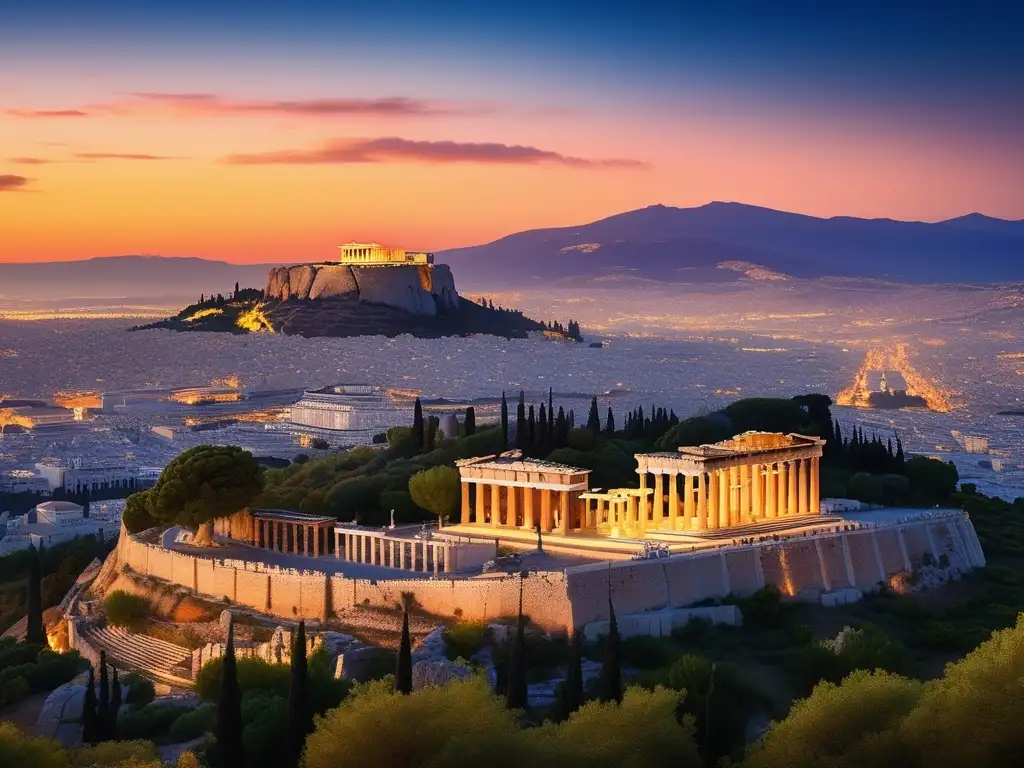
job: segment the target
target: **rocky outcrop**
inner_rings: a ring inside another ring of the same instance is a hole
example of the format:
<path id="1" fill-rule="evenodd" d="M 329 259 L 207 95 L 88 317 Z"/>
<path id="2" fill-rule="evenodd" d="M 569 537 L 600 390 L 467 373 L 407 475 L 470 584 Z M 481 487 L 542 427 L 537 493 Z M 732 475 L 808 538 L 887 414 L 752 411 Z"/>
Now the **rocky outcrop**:
<path id="1" fill-rule="evenodd" d="M 447 265 L 408 265 L 380 267 L 356 267 L 333 264 L 304 264 L 287 267 L 277 267 L 270 270 L 265 290 L 265 298 L 283 301 L 312 299 L 317 300 L 341 298 L 391 306 L 413 314 L 431 316 L 437 314 L 438 308 L 456 311 L 459 307 L 459 299 L 452 274 Z"/>

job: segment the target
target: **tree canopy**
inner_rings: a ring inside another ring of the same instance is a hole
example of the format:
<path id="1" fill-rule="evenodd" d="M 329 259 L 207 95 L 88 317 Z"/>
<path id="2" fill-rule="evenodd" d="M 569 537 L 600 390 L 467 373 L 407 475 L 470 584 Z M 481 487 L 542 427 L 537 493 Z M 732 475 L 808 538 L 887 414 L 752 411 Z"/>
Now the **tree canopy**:
<path id="1" fill-rule="evenodd" d="M 457 468 L 445 466 L 436 466 L 416 473 L 409 479 L 409 489 L 412 499 L 419 506 L 437 515 L 440 527 L 459 506 L 461 489 L 460 473 Z"/>

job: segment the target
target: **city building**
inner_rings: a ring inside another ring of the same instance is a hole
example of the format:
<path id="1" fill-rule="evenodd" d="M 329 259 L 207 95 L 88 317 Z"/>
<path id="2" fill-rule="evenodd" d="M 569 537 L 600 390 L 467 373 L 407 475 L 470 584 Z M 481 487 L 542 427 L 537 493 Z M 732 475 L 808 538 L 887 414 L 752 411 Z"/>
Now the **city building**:
<path id="1" fill-rule="evenodd" d="M 818 467 L 825 441 L 821 438 L 792 434 L 749 432 L 718 443 L 680 448 L 675 452 L 637 454 L 638 488 L 588 489 L 589 470 L 542 461 L 524 459 L 516 452 L 458 462 L 462 483 L 461 526 L 531 529 L 538 525 L 542 532 L 643 539 L 650 533 L 685 531 L 714 531 L 768 521 L 820 514 Z"/>
<path id="2" fill-rule="evenodd" d="M 61 487 L 67 492 L 78 493 L 87 490 L 93 494 L 104 491 L 124 489 L 129 490 L 147 486 L 153 483 L 141 479 L 139 467 L 126 465 L 96 465 L 84 464 L 81 458 L 76 458 L 69 461 L 47 460 L 35 464 L 36 471 L 46 480 L 50 492 Z"/>
<path id="3" fill-rule="evenodd" d="M 282 424 L 267 425 L 273 428 L 284 428 L 300 434 L 327 439 L 333 445 L 349 445 L 370 444 L 375 436 L 400 423 L 404 420 L 387 393 L 380 388 L 370 385 L 344 384 L 304 392 L 302 398 L 290 408 L 288 421 Z"/>
<path id="4" fill-rule="evenodd" d="M 27 430 L 33 430 L 70 425 L 83 420 L 85 412 L 56 406 L 47 406 L 28 406 L 11 408 L 0 423 L 0 427 L 6 424 L 12 424 Z"/>
<path id="5" fill-rule="evenodd" d="M 48 501 L 40 504 L 26 514 L 7 521 L 5 536 L 0 541 L 0 554 L 5 554 L 32 546 L 37 548 L 42 544 L 48 547 L 80 536 L 95 535 L 102 537 L 116 536 L 120 526 L 120 514 L 109 517 L 85 517 L 83 507 L 67 501 Z"/>
<path id="6" fill-rule="evenodd" d="M 433 253 L 409 251 L 403 249 L 384 246 L 374 242 L 368 243 L 349 242 L 339 247 L 340 253 L 339 264 L 355 266 L 419 265 L 426 265 L 433 264 Z"/>

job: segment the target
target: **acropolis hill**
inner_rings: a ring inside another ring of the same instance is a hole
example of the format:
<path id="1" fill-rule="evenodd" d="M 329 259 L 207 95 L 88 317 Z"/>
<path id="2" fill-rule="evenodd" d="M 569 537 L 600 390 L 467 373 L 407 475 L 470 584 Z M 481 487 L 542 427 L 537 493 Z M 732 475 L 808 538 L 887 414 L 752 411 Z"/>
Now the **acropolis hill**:
<path id="1" fill-rule="evenodd" d="M 525 337 L 529 332 L 546 330 L 543 324 L 512 310 L 496 309 L 459 297 L 451 270 L 445 264 L 434 264 L 433 254 L 368 243 L 351 242 L 341 246 L 338 260 L 277 267 L 270 269 L 263 292 L 247 289 L 227 298 L 216 296 L 187 307 L 174 317 L 145 327 L 184 331 L 273 332 L 290 335 L 346 337 L 368 335 L 433 337 L 476 334 L 489 334 L 506 337 Z"/>

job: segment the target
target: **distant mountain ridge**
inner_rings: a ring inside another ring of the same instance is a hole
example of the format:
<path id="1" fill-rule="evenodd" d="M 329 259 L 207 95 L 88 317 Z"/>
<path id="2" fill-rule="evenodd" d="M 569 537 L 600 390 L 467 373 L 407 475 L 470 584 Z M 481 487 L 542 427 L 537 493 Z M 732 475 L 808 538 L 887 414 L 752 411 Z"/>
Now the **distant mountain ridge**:
<path id="1" fill-rule="evenodd" d="M 528 284 L 535 279 L 551 280 L 629 277 L 688 283 L 730 282 L 764 274 L 809 278 L 829 276 L 880 278 L 912 283 L 941 282 L 998 282 L 1024 279 L 1024 221 L 1010 221 L 974 214 L 936 223 L 838 217 L 826 219 L 736 203 L 715 202 L 695 208 L 677 208 L 659 205 L 619 214 L 584 225 L 519 232 L 484 245 L 438 252 L 438 260 L 448 263 L 462 283 Z M 746 270 L 719 266 L 735 261 L 768 271 Z"/>

